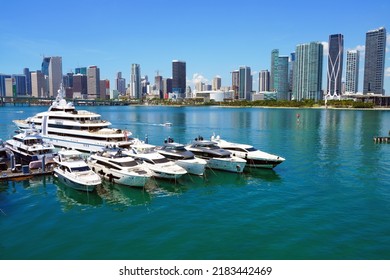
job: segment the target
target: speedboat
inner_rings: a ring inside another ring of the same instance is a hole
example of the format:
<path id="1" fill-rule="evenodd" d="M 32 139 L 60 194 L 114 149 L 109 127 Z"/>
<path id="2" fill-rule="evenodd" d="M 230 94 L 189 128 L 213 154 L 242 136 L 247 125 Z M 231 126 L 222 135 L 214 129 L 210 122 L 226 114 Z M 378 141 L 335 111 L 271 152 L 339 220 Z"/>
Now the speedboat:
<path id="1" fill-rule="evenodd" d="M 94 171 L 102 177 L 112 182 L 124 185 L 138 187 L 144 187 L 147 182 L 149 181 L 153 174 L 149 169 L 146 164 L 135 159 L 123 153 L 122 149 L 114 148 L 107 148 L 101 152 L 97 152 L 89 157 L 87 163 L 92 169 Z"/>
<path id="2" fill-rule="evenodd" d="M 216 143 L 212 141 L 204 140 L 203 137 L 200 137 L 195 139 L 195 141 L 191 144 L 185 148 L 195 154 L 195 156 L 207 160 L 207 167 L 211 169 L 215 169 L 232 172 L 238 173 L 242 173 L 244 169 L 246 164 L 246 160 L 240 158 L 232 155 L 230 152 L 219 147 Z"/>
<path id="3" fill-rule="evenodd" d="M 26 128 L 33 124 L 41 130 L 42 136 L 46 141 L 58 147 L 62 147 L 70 149 L 75 149 L 86 152 L 94 152 L 101 151 L 106 146 L 114 144 L 122 148 L 128 148 L 132 142 L 131 132 L 124 130 L 110 127 L 111 123 L 101 119 L 101 115 L 85 110 L 77 110 L 72 102 L 65 101 L 65 91 L 61 83 L 57 96 L 47 111 L 39 113 L 26 119 L 12 121 L 19 128 Z"/>
<path id="4" fill-rule="evenodd" d="M 15 162 L 24 165 L 29 165 L 31 169 L 37 166 L 41 167 L 42 165 L 50 162 L 56 154 L 55 147 L 51 144 L 46 142 L 43 138 L 39 131 L 33 126 L 26 129 L 22 129 L 21 132 L 13 136 L 13 138 L 6 141 L 6 147 L 14 154 L 15 158 Z"/>
<path id="5" fill-rule="evenodd" d="M 186 170 L 172 161 L 170 161 L 165 157 L 156 151 L 156 146 L 142 142 L 139 140 L 132 145 L 130 150 L 125 152 L 134 158 L 141 160 L 146 163 L 149 168 L 153 173 L 154 177 L 158 178 L 167 179 L 177 179 L 186 174 L 188 174 Z"/>
<path id="6" fill-rule="evenodd" d="M 257 149 L 250 145 L 244 144 L 235 143 L 226 141 L 222 139 L 218 136 L 213 135 L 211 138 L 211 141 L 215 142 L 218 146 L 229 151 L 234 155 L 241 158 L 245 159 L 247 162 L 246 166 L 256 168 L 267 168 L 271 169 L 286 160 L 285 158 L 275 155 L 264 152 Z"/>
<path id="7" fill-rule="evenodd" d="M 101 184 L 101 178 L 92 170 L 90 168 L 82 157 L 82 153 L 76 150 L 64 150 L 59 151 L 57 156 L 54 157 L 54 161 L 57 165 L 54 169 L 54 176 L 67 186 L 77 190 L 88 191 L 92 191 Z"/>
<path id="8" fill-rule="evenodd" d="M 168 159 L 174 161 L 178 165 L 182 167 L 190 174 L 199 175 L 203 175 L 207 164 L 207 161 L 203 159 L 195 157 L 195 156 L 192 152 L 187 150 L 183 144 L 176 143 L 173 138 L 169 138 L 164 141 L 164 145 L 156 148 L 156 151 Z"/>

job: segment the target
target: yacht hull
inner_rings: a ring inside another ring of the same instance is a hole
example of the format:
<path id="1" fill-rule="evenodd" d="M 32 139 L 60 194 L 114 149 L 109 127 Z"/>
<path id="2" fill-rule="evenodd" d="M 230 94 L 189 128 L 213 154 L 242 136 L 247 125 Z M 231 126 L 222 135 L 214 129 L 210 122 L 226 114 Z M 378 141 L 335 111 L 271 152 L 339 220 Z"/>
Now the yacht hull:
<path id="1" fill-rule="evenodd" d="M 91 192 L 92 191 L 102 183 L 92 182 L 82 182 L 74 180 L 73 179 L 66 176 L 61 171 L 56 168 L 54 170 L 54 174 L 57 179 L 61 182 L 68 187 L 72 188 L 76 190 Z"/>
<path id="2" fill-rule="evenodd" d="M 233 157 L 234 158 L 212 158 L 207 161 L 207 167 L 211 169 L 216 169 L 229 172 L 238 173 L 242 173 L 246 165 L 246 161 L 242 159 Z"/>
<path id="3" fill-rule="evenodd" d="M 177 159 L 176 164 L 183 168 L 190 174 L 202 176 L 204 174 L 206 166 L 207 166 L 207 161 L 206 161 L 202 159 L 196 158 L 194 159 L 178 160 Z"/>

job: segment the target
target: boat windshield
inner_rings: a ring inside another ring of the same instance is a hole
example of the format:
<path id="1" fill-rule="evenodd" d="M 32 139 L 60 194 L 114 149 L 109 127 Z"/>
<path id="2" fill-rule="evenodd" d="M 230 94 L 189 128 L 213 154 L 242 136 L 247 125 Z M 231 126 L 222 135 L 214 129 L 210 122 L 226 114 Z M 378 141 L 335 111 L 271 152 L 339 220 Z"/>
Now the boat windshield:
<path id="1" fill-rule="evenodd" d="M 152 161 L 156 164 L 166 163 L 169 162 L 167 158 L 162 158 L 160 159 L 155 159 Z"/>
<path id="2" fill-rule="evenodd" d="M 253 147 L 248 148 L 246 149 L 248 152 L 257 151 L 257 149 Z"/>
<path id="3" fill-rule="evenodd" d="M 130 161 L 123 162 L 119 162 L 109 161 L 111 162 L 118 165 L 122 167 L 130 167 L 137 166 L 137 162 L 134 160 L 128 160 Z"/>
<path id="4" fill-rule="evenodd" d="M 89 166 L 82 166 L 78 167 L 72 167 L 71 170 L 73 172 L 79 172 L 88 171 L 90 170 Z"/>

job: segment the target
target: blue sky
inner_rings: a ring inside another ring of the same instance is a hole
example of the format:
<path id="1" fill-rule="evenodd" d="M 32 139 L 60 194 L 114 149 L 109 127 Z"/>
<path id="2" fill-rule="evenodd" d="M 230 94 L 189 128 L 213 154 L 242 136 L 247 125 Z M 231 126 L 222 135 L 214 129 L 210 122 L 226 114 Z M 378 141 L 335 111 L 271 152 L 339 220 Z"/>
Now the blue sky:
<path id="1" fill-rule="evenodd" d="M 157 69 L 162 77 L 171 77 L 172 60 L 177 59 L 187 61 L 187 80 L 192 81 L 202 79 L 211 83 L 212 78 L 217 75 L 222 76 L 222 85 L 231 85 L 230 72 L 243 65 L 250 66 L 253 72 L 270 68 L 271 49 L 279 49 L 281 55 L 288 55 L 295 50 L 296 45 L 313 41 L 327 42 L 330 34 L 340 33 L 344 35 L 344 50 L 359 48 L 364 51 L 365 37 L 367 31 L 384 26 L 390 34 L 390 5 L 388 1 L 372 0 L 364 4 L 354 1 L 283 1 L 237 0 L 233 1 L 211 0 L 188 1 L 184 0 L 159 1 L 100 0 L 34 1 L 20 0 L 18 1 L 2 1 L 0 21 L 0 73 L 13 74 L 22 73 L 23 67 L 28 67 L 31 71 L 40 69 L 42 56 L 62 56 L 64 74 L 78 67 L 96 65 L 101 69 L 101 79 L 111 79 L 113 89 L 116 72 L 121 71 L 128 84 L 132 62 L 141 64 L 141 75 L 148 75 L 153 82 Z M 385 91 L 390 96 L 390 50 L 386 54 L 386 64 Z M 362 52 L 360 69 L 363 74 L 364 52 Z M 363 79 L 361 74 L 358 89 L 362 89 Z M 388 34 L 388 49 L 390 49 L 390 39 Z M 344 64 L 347 57 L 344 52 Z M 322 80 L 325 88 L 326 81 Z"/>

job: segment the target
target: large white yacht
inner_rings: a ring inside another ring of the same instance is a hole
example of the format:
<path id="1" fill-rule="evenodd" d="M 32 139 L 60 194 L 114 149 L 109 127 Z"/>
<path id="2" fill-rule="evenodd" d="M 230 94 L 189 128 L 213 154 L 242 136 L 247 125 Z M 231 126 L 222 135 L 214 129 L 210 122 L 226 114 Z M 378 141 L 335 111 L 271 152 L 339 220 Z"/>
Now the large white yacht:
<path id="1" fill-rule="evenodd" d="M 247 162 L 246 166 L 256 168 L 266 168 L 271 169 L 286 160 L 282 157 L 264 152 L 257 149 L 250 145 L 244 144 L 235 143 L 226 141 L 222 139 L 218 136 L 213 135 L 211 138 L 211 141 L 215 142 L 218 146 L 229 151 L 234 155 L 241 158 L 245 159 Z"/>
<path id="2" fill-rule="evenodd" d="M 101 180 L 99 176 L 94 172 L 90 168 L 86 163 L 82 157 L 82 153 L 78 151 L 74 150 L 62 150 L 58 152 L 58 155 L 54 158 L 54 162 L 58 165 L 54 170 L 54 176 L 56 177 L 67 186 L 78 190 L 87 191 L 92 191 L 101 184 Z"/>
<path id="3" fill-rule="evenodd" d="M 23 120 L 14 120 L 13 122 L 20 128 L 27 128 L 30 124 L 34 124 L 37 128 L 41 130 L 42 137 L 48 142 L 58 147 L 71 148 L 86 152 L 95 152 L 100 151 L 105 147 L 111 145 L 115 145 L 122 148 L 128 148 L 132 142 L 131 132 L 114 128 L 110 128 L 111 123 L 101 119 L 101 115 L 85 110 L 77 110 L 72 102 L 65 101 L 65 92 L 62 84 L 56 98 L 47 111 L 36 114 L 36 115 Z"/>
<path id="4" fill-rule="evenodd" d="M 192 152 L 187 150 L 183 144 L 178 143 L 174 142 L 174 139 L 169 137 L 168 139 L 164 141 L 164 145 L 160 147 L 156 147 L 156 151 L 168 159 L 175 162 L 178 165 L 182 167 L 190 174 L 198 175 L 200 176 L 204 174 L 207 163 L 207 161 L 203 159 L 195 157 L 195 156 Z"/>
<path id="5" fill-rule="evenodd" d="M 145 163 L 136 160 L 128 155 L 124 154 L 121 149 L 113 148 L 108 148 L 101 152 L 98 152 L 92 155 L 88 159 L 88 164 L 92 169 L 94 171 L 102 177 L 114 183 L 118 183 L 124 185 L 136 187 L 144 187 L 153 175 Z"/>
<path id="6" fill-rule="evenodd" d="M 133 157 L 133 158 L 141 160 L 145 162 L 156 178 L 169 179 L 177 179 L 186 174 L 188 174 L 186 170 L 178 165 L 174 162 L 169 160 L 155 150 L 156 146 L 149 144 L 143 142 L 138 139 L 131 147 L 130 151 L 123 151 L 126 153 Z"/>
<path id="7" fill-rule="evenodd" d="M 232 153 L 219 147 L 216 143 L 211 141 L 205 140 L 201 137 L 196 138 L 194 142 L 185 148 L 195 154 L 195 156 L 206 160 L 207 162 L 207 167 L 213 169 L 217 169 L 225 171 L 238 173 L 242 173 L 244 169 L 246 164 L 246 160 L 240 158 L 232 155 Z"/>
<path id="8" fill-rule="evenodd" d="M 42 136 L 36 128 L 30 127 L 22 130 L 21 132 L 13 136 L 13 138 L 6 141 L 6 147 L 13 153 L 15 157 L 15 161 L 23 165 L 29 165 L 31 169 L 37 165 L 40 166 L 42 165 L 42 160 L 45 160 L 45 163 L 49 163 L 53 158 L 56 154 L 55 148 L 52 144 L 48 143 L 44 140 Z"/>

